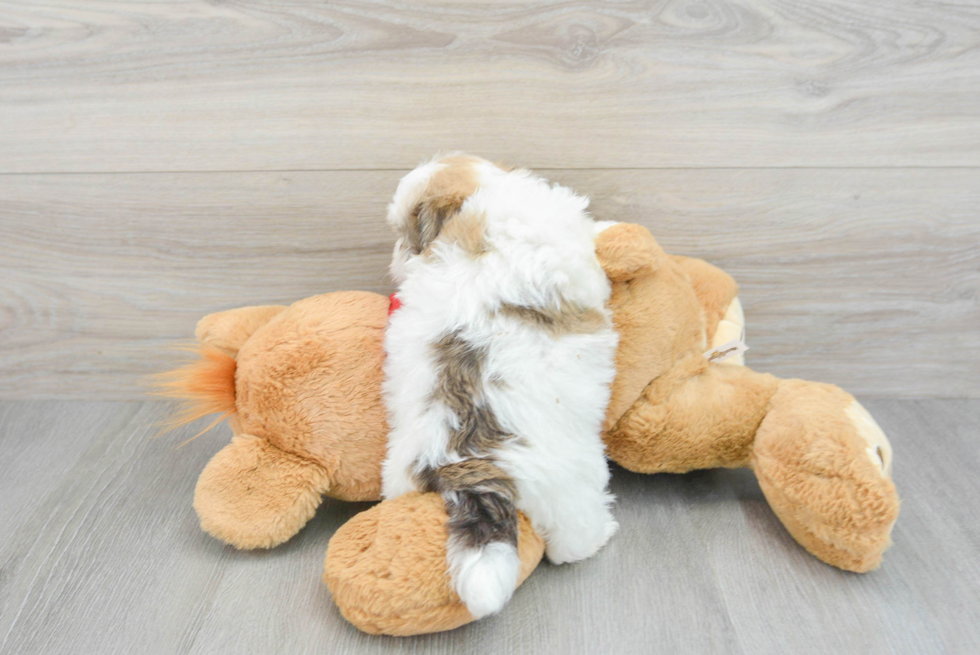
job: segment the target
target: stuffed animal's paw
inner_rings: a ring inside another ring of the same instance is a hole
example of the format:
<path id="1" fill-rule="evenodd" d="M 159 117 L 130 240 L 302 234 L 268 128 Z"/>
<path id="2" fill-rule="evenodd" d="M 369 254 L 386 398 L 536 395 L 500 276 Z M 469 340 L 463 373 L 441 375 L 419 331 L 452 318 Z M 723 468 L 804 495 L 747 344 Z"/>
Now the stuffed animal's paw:
<path id="1" fill-rule="evenodd" d="M 343 616 L 358 628 L 371 634 L 412 635 L 449 630 L 473 621 L 473 617 L 451 586 L 446 557 L 447 517 L 441 496 L 434 494 L 410 493 L 395 499 L 385 501 L 354 517 L 338 530 L 330 541 L 326 555 L 324 578 Z M 532 572 L 543 556 L 544 542 L 533 530 L 528 519 L 520 515 L 518 550 L 521 563 L 518 585 Z"/>
<path id="2" fill-rule="evenodd" d="M 195 492 L 194 507 L 200 519 L 202 529 L 215 537 L 239 549 L 272 548 L 290 539 L 311 519 L 329 487 L 328 471 L 312 461 L 283 451 L 264 440 L 250 435 L 239 435 L 212 458 L 200 476 Z"/>
<path id="3" fill-rule="evenodd" d="M 752 466 L 772 507 L 791 534 L 814 555 L 826 562 L 843 569 L 858 572 L 871 570 L 880 564 L 884 550 L 891 544 L 890 533 L 898 514 L 899 500 L 890 476 L 891 450 L 885 435 L 853 397 L 834 386 L 797 380 L 784 380 L 771 401 L 772 408 L 759 428 L 752 457 Z"/>

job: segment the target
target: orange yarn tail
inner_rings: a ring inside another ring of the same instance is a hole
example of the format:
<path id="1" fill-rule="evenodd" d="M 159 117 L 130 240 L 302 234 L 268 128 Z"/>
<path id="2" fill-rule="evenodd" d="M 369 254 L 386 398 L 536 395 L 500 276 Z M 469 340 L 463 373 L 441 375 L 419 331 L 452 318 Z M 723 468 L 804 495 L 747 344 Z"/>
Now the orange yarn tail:
<path id="1" fill-rule="evenodd" d="M 236 412 L 235 380 L 236 360 L 220 350 L 205 344 L 195 344 L 184 349 L 197 354 L 197 359 L 180 368 L 154 376 L 152 382 L 156 395 L 181 400 L 181 407 L 173 417 L 163 423 L 163 433 L 190 423 L 209 414 L 218 413 L 222 414 L 215 421 L 191 439 L 196 438 Z"/>

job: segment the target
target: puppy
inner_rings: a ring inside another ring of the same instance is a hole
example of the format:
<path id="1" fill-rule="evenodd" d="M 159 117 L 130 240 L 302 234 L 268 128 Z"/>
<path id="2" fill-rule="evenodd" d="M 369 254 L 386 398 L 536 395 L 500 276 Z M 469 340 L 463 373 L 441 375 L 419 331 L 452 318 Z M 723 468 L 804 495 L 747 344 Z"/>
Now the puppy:
<path id="1" fill-rule="evenodd" d="M 448 564 L 453 588 L 476 618 L 500 611 L 513 593 L 521 567 L 517 552 L 518 509 L 526 514 L 547 545 L 547 555 L 553 563 L 577 561 L 595 554 L 618 529 L 609 508 L 613 498 L 606 490 L 609 476 L 600 432 L 613 378 L 617 337 L 605 306 L 611 289 L 594 251 L 594 222 L 586 212 L 588 199 L 523 170 L 508 171 L 477 157 L 458 155 L 437 158 L 418 167 L 400 181 L 386 218 L 398 235 L 391 268 L 401 306 L 392 314 L 387 331 L 384 394 L 390 421 L 388 450 L 383 469 L 383 496 L 392 498 L 414 490 L 441 493 L 449 516 Z"/>

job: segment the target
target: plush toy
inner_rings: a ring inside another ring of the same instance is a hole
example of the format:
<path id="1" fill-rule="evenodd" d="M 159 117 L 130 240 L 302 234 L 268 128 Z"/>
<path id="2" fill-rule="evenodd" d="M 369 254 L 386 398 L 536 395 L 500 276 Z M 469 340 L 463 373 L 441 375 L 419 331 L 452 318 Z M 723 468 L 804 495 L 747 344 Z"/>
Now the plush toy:
<path id="1" fill-rule="evenodd" d="M 842 569 L 861 572 L 878 567 L 898 511 L 898 498 L 890 476 L 892 453 L 886 437 L 863 407 L 839 387 L 754 373 L 735 358 L 711 363 L 703 353 L 740 335 L 742 320 L 736 285 L 727 274 L 700 260 L 666 255 L 644 227 L 618 223 L 598 234 L 595 250 L 612 284 L 611 307 L 619 337 L 617 372 L 603 432 L 609 457 L 629 470 L 646 473 L 681 472 L 714 467 L 750 467 L 766 498 L 791 535 L 816 557 Z M 269 548 L 287 540 L 305 525 L 325 495 L 343 500 L 378 500 L 387 429 L 381 396 L 382 340 L 391 301 L 374 293 L 338 292 L 305 299 L 290 306 L 252 307 L 212 314 L 197 325 L 201 359 L 169 376 L 169 394 L 189 400 L 184 422 L 216 411 L 228 416 L 235 436 L 207 465 L 197 485 L 194 503 L 204 531 L 239 548 Z M 335 533 L 328 547 L 324 577 L 343 616 L 365 632 L 406 635 L 453 629 L 474 619 L 449 586 L 445 560 L 447 518 L 438 494 L 411 494 L 379 504 L 351 519 Z M 541 561 L 545 544 L 522 516 L 518 546 L 522 567 L 519 585 Z"/>

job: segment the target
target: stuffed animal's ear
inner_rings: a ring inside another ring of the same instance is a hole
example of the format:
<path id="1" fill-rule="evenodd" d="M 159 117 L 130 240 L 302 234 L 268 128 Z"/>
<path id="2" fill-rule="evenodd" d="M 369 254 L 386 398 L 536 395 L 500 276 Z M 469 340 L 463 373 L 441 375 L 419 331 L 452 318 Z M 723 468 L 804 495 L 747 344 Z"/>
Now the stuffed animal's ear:
<path id="1" fill-rule="evenodd" d="M 744 327 L 744 316 L 737 298 L 738 294 L 738 285 L 732 277 L 720 269 L 700 259 L 671 254 L 671 258 L 689 277 L 696 296 L 704 311 L 706 335 L 710 345 L 722 320 L 729 321 L 728 328 L 724 329 L 725 334 L 730 334 L 733 328 L 736 333 L 720 343 L 724 343 L 734 338 L 740 338 L 741 331 Z"/>
<path id="2" fill-rule="evenodd" d="M 211 314 L 200 319 L 195 330 L 195 335 L 198 341 L 216 348 L 232 357 L 236 357 L 239 349 L 256 330 L 286 309 L 286 306 L 275 305 L 273 306 L 254 306 L 239 308 Z"/>
<path id="3" fill-rule="evenodd" d="M 624 281 L 656 272 L 665 254 L 648 230 L 641 225 L 626 223 L 617 223 L 600 231 L 595 240 L 596 254 L 609 279 L 614 282 Z"/>

